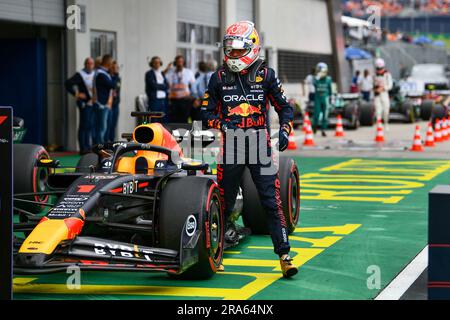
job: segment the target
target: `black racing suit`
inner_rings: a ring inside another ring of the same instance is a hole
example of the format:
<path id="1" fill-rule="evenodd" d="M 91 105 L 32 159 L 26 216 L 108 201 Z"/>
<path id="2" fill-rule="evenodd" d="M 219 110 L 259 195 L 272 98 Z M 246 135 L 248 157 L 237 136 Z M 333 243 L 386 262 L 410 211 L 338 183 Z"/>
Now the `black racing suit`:
<path id="1" fill-rule="evenodd" d="M 217 176 L 222 204 L 227 222 L 232 213 L 245 167 L 249 168 L 253 180 L 257 188 L 262 205 L 266 212 L 275 252 L 280 256 L 289 252 L 288 232 L 280 198 L 280 183 L 277 169 L 266 172 L 262 169 L 271 167 L 275 159 L 273 155 L 268 127 L 269 115 L 269 103 L 273 105 L 279 116 L 280 125 L 292 128 L 291 123 L 293 119 L 293 109 L 288 103 L 283 93 L 280 81 L 276 76 L 274 70 L 265 66 L 263 60 L 258 60 L 249 68 L 239 73 L 232 73 L 225 65 L 212 75 L 202 105 L 202 119 L 207 128 L 222 129 L 224 124 L 230 124 L 243 130 L 235 130 L 249 135 L 245 137 L 245 144 L 239 143 L 237 138 L 231 139 L 229 133 L 234 130 L 227 130 L 223 135 L 221 153 L 217 170 Z M 265 151 L 260 154 L 262 146 Z"/>

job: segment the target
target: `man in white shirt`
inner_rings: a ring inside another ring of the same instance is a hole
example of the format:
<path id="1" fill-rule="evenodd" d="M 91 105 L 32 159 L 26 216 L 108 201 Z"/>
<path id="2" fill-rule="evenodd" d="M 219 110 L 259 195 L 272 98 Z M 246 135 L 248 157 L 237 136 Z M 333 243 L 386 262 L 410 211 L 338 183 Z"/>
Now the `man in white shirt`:
<path id="1" fill-rule="evenodd" d="M 363 75 L 363 76 L 358 79 L 358 85 L 359 87 L 364 100 L 368 102 L 370 101 L 371 93 L 373 89 L 373 78 L 371 77 L 368 69 L 365 69 Z"/>
<path id="2" fill-rule="evenodd" d="M 386 70 L 384 59 L 378 58 L 375 62 L 376 70 L 376 74 L 374 80 L 374 102 L 376 111 L 377 119 L 383 118 L 384 124 L 386 128 L 386 131 L 389 131 L 388 123 L 389 121 L 390 105 L 389 92 L 393 86 L 393 82 L 391 74 Z"/>
<path id="3" fill-rule="evenodd" d="M 305 79 L 305 83 L 307 87 L 308 91 L 308 101 L 313 102 L 315 98 L 315 89 L 314 82 L 315 68 L 312 68 L 311 72 Z"/>
<path id="4" fill-rule="evenodd" d="M 169 85 L 169 96 L 170 106 L 169 111 L 170 121 L 176 123 L 187 123 L 191 112 L 193 101 L 194 100 L 191 93 L 191 88 L 195 82 L 195 78 L 194 74 L 191 70 L 184 67 L 185 61 L 183 56 L 180 55 L 175 58 L 174 64 L 175 68 L 171 68 L 166 75 Z"/>

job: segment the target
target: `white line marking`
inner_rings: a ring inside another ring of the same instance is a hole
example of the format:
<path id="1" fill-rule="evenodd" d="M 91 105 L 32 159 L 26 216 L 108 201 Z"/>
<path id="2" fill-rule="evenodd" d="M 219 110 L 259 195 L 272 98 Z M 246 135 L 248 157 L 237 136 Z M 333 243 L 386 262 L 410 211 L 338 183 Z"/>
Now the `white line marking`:
<path id="1" fill-rule="evenodd" d="M 428 246 L 426 246 L 391 282 L 386 287 L 374 300 L 399 300 L 401 297 L 408 289 L 417 279 L 422 273 L 428 265 Z"/>

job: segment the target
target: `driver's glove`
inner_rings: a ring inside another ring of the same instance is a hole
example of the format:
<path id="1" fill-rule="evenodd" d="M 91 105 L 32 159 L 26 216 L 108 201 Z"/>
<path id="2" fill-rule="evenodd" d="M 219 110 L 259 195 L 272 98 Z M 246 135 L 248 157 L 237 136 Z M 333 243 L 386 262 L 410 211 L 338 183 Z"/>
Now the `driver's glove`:
<path id="1" fill-rule="evenodd" d="M 290 125 L 286 124 L 285 124 L 280 128 L 279 135 L 279 151 L 282 152 L 286 150 L 288 146 L 289 140 L 289 135 L 291 131 L 291 129 Z"/>

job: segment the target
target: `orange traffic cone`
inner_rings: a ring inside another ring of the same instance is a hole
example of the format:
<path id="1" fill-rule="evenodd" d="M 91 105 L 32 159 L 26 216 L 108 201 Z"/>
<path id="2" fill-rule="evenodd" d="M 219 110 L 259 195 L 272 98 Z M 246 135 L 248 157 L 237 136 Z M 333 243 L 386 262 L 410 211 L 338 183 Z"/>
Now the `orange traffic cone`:
<path id="1" fill-rule="evenodd" d="M 442 126 L 441 129 L 442 140 L 444 141 L 449 139 L 448 132 L 448 128 L 447 119 L 445 118 L 444 117 L 441 121 Z"/>
<path id="2" fill-rule="evenodd" d="M 307 112 L 305 112 L 304 118 L 303 122 L 302 131 L 306 133 L 307 129 L 307 126 L 310 125 L 311 125 L 310 116 L 309 118 L 309 113 Z"/>
<path id="3" fill-rule="evenodd" d="M 416 125 L 415 133 L 414 137 L 414 141 L 412 146 L 410 150 L 413 151 L 421 152 L 424 151 L 422 144 L 421 138 L 420 127 L 419 125 Z"/>
<path id="4" fill-rule="evenodd" d="M 291 133 L 289 135 L 288 150 L 295 150 L 297 149 L 297 145 L 295 141 L 294 132 L 294 130 L 291 130 Z"/>
<path id="5" fill-rule="evenodd" d="M 305 139 L 303 145 L 306 146 L 314 146 L 315 144 L 313 138 L 313 134 L 312 129 L 310 123 L 308 126 L 307 124 Z"/>
<path id="6" fill-rule="evenodd" d="M 343 137 L 344 135 L 344 131 L 342 122 L 342 118 L 340 114 L 338 115 L 337 116 L 337 123 L 335 133 L 335 137 Z"/>
<path id="7" fill-rule="evenodd" d="M 425 146 L 428 147 L 433 147 L 435 146 L 434 135 L 433 131 L 432 124 L 430 121 L 428 124 L 428 128 L 426 136 Z"/>
<path id="8" fill-rule="evenodd" d="M 436 118 L 434 132 L 435 132 L 434 139 L 435 137 L 435 142 L 440 142 L 444 141 L 442 139 L 441 127 L 440 120 Z"/>
<path id="9" fill-rule="evenodd" d="M 375 138 L 375 142 L 379 142 L 380 143 L 385 142 L 384 137 L 383 127 L 381 119 L 378 119 L 377 122 L 377 133 Z"/>

